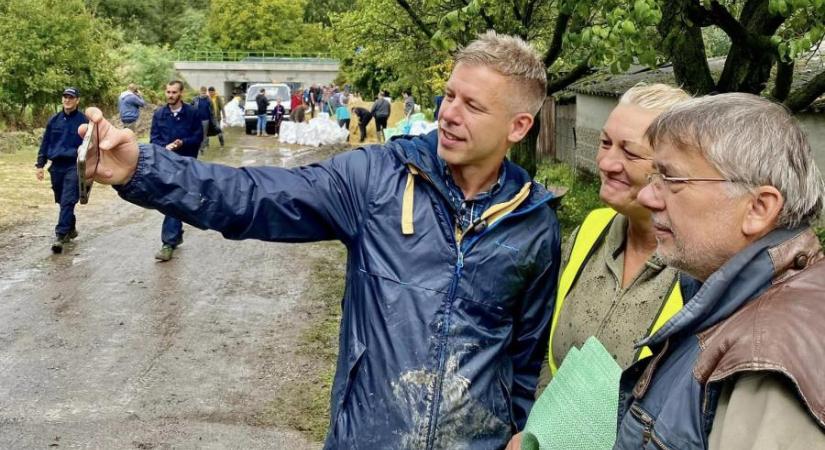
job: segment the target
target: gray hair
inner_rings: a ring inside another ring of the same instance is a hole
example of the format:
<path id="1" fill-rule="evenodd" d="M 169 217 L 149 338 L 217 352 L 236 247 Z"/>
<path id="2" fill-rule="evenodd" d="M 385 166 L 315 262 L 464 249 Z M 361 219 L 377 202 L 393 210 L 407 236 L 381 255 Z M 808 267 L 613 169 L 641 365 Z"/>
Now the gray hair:
<path id="1" fill-rule="evenodd" d="M 683 150 L 692 149 L 700 151 L 710 164 L 726 178 L 751 187 L 769 185 L 779 189 L 784 199 L 784 205 L 778 219 L 778 226 L 792 228 L 802 225 L 810 225 L 817 219 L 822 209 L 825 190 L 820 172 L 816 165 L 806 136 L 788 110 L 778 104 L 751 94 L 731 93 L 693 99 L 676 105 L 655 119 L 645 134 L 654 148 L 658 142 L 668 142 Z"/>
<path id="2" fill-rule="evenodd" d="M 546 97 L 546 69 L 538 53 L 527 43 L 518 37 L 498 34 L 493 30 L 479 35 L 477 39 L 465 47 L 460 49 L 455 56 L 455 64 L 463 63 L 468 65 L 481 66 L 487 67 L 510 79 L 516 93 L 513 97 L 516 108 L 526 107 L 527 112 L 533 115 L 537 114 Z"/>
<path id="3" fill-rule="evenodd" d="M 619 100 L 619 104 L 635 105 L 648 110 L 666 110 L 676 104 L 691 98 L 689 94 L 682 89 L 665 84 L 659 83 L 649 85 L 643 82 L 635 85 L 625 92 Z"/>

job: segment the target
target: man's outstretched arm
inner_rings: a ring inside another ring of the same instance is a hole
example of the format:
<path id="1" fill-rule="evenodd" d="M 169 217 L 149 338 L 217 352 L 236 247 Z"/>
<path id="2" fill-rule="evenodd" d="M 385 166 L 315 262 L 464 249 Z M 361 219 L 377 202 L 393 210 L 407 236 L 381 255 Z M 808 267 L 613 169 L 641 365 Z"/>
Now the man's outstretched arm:
<path id="1" fill-rule="evenodd" d="M 142 206 L 156 209 L 200 228 L 216 230 L 233 239 L 251 238 L 292 242 L 331 239 L 350 240 L 358 233 L 366 197 L 366 181 L 370 177 L 368 160 L 365 151 L 348 152 L 314 165 L 292 169 L 269 167 L 236 168 L 203 162 L 179 156 L 152 145 L 138 145 L 131 131 L 118 129 L 109 124 L 95 107 L 86 111 L 92 123 L 97 124 L 100 135 L 101 158 L 96 173 L 94 160 L 87 162 L 87 177 L 102 183 L 115 185 L 121 196 L 129 201 Z M 79 133 L 85 135 L 86 127 L 82 126 Z"/>

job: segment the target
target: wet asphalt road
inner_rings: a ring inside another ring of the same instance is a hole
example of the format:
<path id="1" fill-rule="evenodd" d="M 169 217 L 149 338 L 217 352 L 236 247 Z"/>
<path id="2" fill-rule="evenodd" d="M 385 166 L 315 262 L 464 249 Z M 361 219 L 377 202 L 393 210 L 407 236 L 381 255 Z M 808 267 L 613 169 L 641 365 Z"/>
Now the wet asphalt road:
<path id="1" fill-rule="evenodd" d="M 107 188 L 96 186 L 89 206 L 78 205 L 79 239 L 61 255 L 51 255 L 48 249 L 55 218 L 51 215 L 29 226 L 10 229 L 0 237 L 0 449 L 53 448 L 159 449 L 164 448 L 319 448 L 297 432 L 271 424 L 261 424 L 260 416 L 282 389 L 312 367 L 294 351 L 301 332 L 307 325 L 299 303 L 311 276 L 308 269 L 314 257 L 333 251 L 337 243 L 295 244 L 225 241 L 217 232 L 201 231 L 185 224 L 185 242 L 169 263 L 157 263 L 152 257 L 160 246 L 161 214 L 122 202 Z M 246 137 L 233 129 L 225 152 L 212 148 L 205 157 L 233 165 L 299 165 L 322 158 L 332 152 L 281 145 L 273 138 Z"/>

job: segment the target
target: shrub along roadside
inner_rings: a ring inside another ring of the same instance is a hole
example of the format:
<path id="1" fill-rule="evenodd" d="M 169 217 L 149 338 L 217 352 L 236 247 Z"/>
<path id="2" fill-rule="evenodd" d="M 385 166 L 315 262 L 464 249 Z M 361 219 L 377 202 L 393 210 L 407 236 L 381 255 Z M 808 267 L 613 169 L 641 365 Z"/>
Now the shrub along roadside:
<path id="1" fill-rule="evenodd" d="M 555 162 L 548 164 L 542 164 L 538 168 L 535 180 L 550 188 L 564 187 L 568 189 L 563 199 L 558 213 L 563 239 L 567 239 L 575 228 L 582 222 L 588 213 L 594 209 L 604 207 L 599 197 L 600 182 L 598 177 L 590 173 L 575 169 L 564 163 Z"/>

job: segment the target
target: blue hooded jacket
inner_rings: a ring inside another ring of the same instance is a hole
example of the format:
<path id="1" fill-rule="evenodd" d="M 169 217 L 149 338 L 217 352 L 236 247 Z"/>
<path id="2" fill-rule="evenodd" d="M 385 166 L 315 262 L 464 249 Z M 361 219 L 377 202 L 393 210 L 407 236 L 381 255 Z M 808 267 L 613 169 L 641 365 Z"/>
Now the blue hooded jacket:
<path id="1" fill-rule="evenodd" d="M 337 368 L 332 389 L 330 426 L 325 448 L 412 448 L 421 449 L 444 448 L 501 449 L 525 422 L 532 403 L 540 365 L 546 351 L 548 324 L 552 313 L 560 254 L 559 230 L 549 191 L 531 181 L 525 170 L 507 161 L 506 178 L 476 232 L 461 237 L 454 229 L 455 212 L 449 204 L 436 153 L 437 135 L 432 133 L 424 137 L 394 140 L 386 145 L 360 148 L 309 166 L 292 169 L 269 167 L 232 168 L 184 158 L 151 146 L 142 145 L 137 170 L 129 183 L 117 188 L 123 198 L 142 206 L 155 208 L 195 226 L 217 230 L 227 238 L 295 242 L 338 239 L 347 246 L 348 256 Z"/>
<path id="2" fill-rule="evenodd" d="M 145 107 L 145 102 L 141 97 L 130 91 L 122 92 L 118 102 L 121 122 L 128 124 L 132 123 L 138 120 L 140 113 L 140 108 Z"/>

